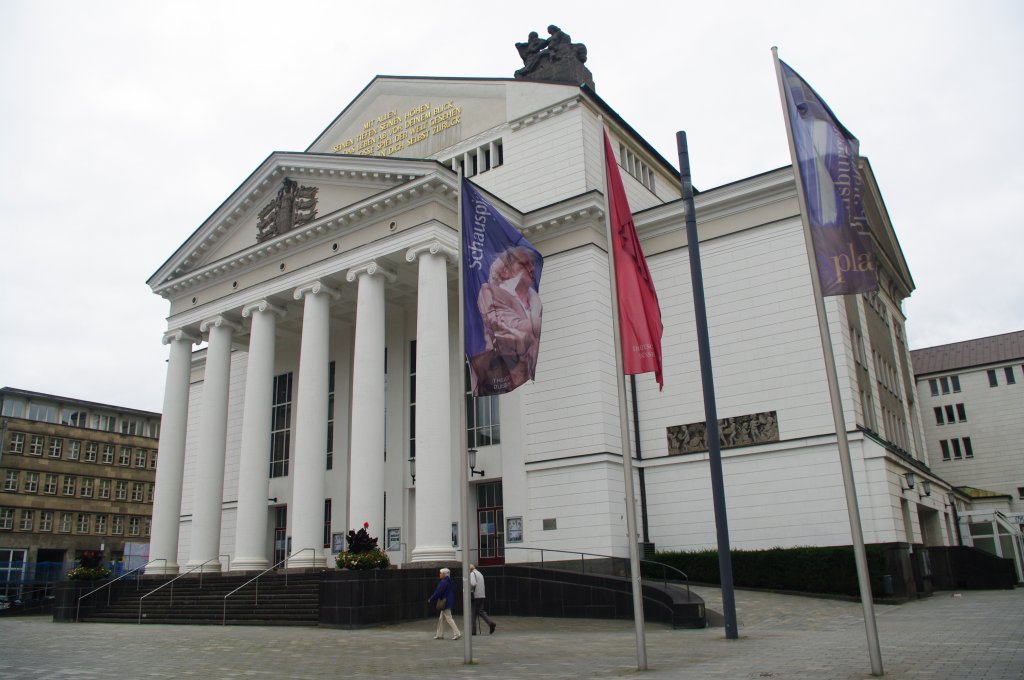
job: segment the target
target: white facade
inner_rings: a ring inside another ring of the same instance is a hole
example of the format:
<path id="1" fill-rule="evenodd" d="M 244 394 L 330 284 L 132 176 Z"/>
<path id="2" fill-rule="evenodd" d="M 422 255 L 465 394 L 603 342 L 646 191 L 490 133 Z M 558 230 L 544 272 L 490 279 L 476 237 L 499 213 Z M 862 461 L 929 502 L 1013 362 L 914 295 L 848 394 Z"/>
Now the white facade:
<path id="1" fill-rule="evenodd" d="M 540 289 L 545 314 L 536 381 L 496 399 L 501 442 L 479 448 L 470 501 L 476 527 L 458 537 L 485 558 L 489 531 L 505 532 L 500 518 L 522 518 L 523 541 L 508 544 L 507 561 L 537 558 L 521 546 L 624 556 L 627 542 L 605 239 L 601 129 L 607 125 L 623 169 L 623 178 L 660 298 L 664 321 L 665 389 L 659 393 L 651 375 L 638 377 L 639 430 L 647 500 L 647 538 L 661 549 L 713 548 L 715 533 L 706 453 L 669 453 L 668 428 L 704 421 L 682 203 L 674 169 L 600 100 L 577 86 L 496 79 L 376 78 L 304 153 L 273 153 L 148 281 L 168 302 L 168 389 L 157 483 L 158 499 L 151 556 L 208 570 L 265 568 L 288 552 L 293 566 L 333 565 L 325 541 L 325 501 L 330 499 L 330 534 L 369 524 L 385 548 L 390 529 L 399 529 L 392 562 L 429 562 L 455 559 L 450 532 L 458 517 L 459 406 L 465 396 L 457 339 L 457 180 L 451 166 L 460 165 L 546 257 Z M 792 172 L 783 168 L 696 195 L 719 417 L 739 421 L 756 414 L 774 414 L 777 438 L 722 450 L 731 537 L 734 548 L 849 544 L 850 534 Z M 914 288 L 869 167 L 864 163 L 870 217 L 880 253 L 882 289 L 877 295 L 827 299 L 866 542 L 953 543 L 947 486 L 927 468 L 900 303 Z M 278 194 L 286 178 L 317 190 L 316 218 L 258 243 L 257 216 Z M 273 437 L 289 442 L 287 473 L 271 464 Z M 200 337 L 210 343 L 185 364 L 174 353 Z M 931 495 L 902 488 L 910 471 L 931 483 Z M 275 392 L 276 377 L 291 375 L 290 412 Z M 488 508 L 477 508 L 479 486 L 488 485 Z M 334 366 L 334 392 L 328 397 L 328 363 Z M 415 484 L 408 462 L 415 446 Z"/>

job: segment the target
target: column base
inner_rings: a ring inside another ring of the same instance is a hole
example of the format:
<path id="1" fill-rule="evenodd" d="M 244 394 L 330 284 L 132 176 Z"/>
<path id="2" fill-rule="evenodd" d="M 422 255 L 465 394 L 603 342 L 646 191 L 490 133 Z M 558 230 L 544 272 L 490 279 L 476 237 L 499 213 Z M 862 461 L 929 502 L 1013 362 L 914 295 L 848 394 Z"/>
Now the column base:
<path id="1" fill-rule="evenodd" d="M 222 564 L 218 561 L 213 561 L 203 562 L 191 561 L 185 566 L 187 567 L 186 571 L 190 571 L 193 573 L 211 573 L 220 574 L 222 571 Z"/>
<path id="2" fill-rule="evenodd" d="M 236 558 L 230 565 L 230 571 L 241 571 L 245 572 L 250 571 L 263 571 L 270 567 L 269 561 L 264 558 Z"/>
<path id="3" fill-rule="evenodd" d="M 451 562 L 456 560 L 456 549 L 449 545 L 444 546 L 418 546 L 413 549 L 410 562 L 412 563 L 429 562 Z"/>
<path id="4" fill-rule="evenodd" d="M 311 555 L 307 552 L 288 560 L 283 566 L 289 570 L 298 569 L 323 569 L 327 567 L 327 563 L 326 558 L 322 555 Z"/>
<path id="5" fill-rule="evenodd" d="M 144 575 L 177 575 L 179 572 L 179 565 L 172 563 L 165 564 L 161 562 L 152 564 L 146 567 L 144 571 Z"/>

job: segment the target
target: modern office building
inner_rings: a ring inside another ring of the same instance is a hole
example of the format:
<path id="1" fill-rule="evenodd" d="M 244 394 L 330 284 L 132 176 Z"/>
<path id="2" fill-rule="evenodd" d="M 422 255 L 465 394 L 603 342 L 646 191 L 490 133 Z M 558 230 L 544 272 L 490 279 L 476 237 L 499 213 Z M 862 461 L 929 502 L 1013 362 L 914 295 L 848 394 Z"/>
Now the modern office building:
<path id="1" fill-rule="evenodd" d="M 548 76 L 535 60 L 522 78 L 376 77 L 304 151 L 271 153 L 148 279 L 153 291 L 167 300 L 169 356 L 151 556 L 169 560 L 150 571 L 263 569 L 291 554 L 290 566 L 328 566 L 339 535 L 366 522 L 397 564 L 452 560 L 467 546 L 479 563 L 537 559 L 532 547 L 624 556 L 627 549 L 620 426 L 636 431 L 635 474 L 643 541 L 664 549 L 702 549 L 716 545 L 683 207 L 677 171 L 580 77 Z M 699 192 L 696 198 L 732 544 L 738 548 L 850 544 L 851 536 L 792 168 L 784 167 Z M 866 543 L 896 546 L 947 545 L 956 541 L 949 488 L 929 467 L 900 304 L 915 287 L 868 162 L 859 166 L 880 269 L 878 293 L 826 299 Z M 543 255 L 543 328 L 535 381 L 503 396 L 471 398 L 457 338 L 459 168 Z M 664 390 L 648 375 L 638 376 L 631 422 L 619 423 L 605 232 L 603 134 L 608 130 L 661 304 L 664 326 Z M 469 530 L 459 526 L 459 439 L 475 449 Z M 465 428 L 458 413 L 468 403 Z"/>
<path id="2" fill-rule="evenodd" d="M 964 542 L 1001 556 L 1016 557 L 1019 573 L 1023 562 L 1021 533 L 1024 528 L 1024 330 L 916 350 L 911 352 L 924 428 L 925 439 L 933 470 L 971 501 L 959 516 Z"/>
<path id="3" fill-rule="evenodd" d="M 149 538 L 161 414 L 7 387 L 0 390 L 0 430 L 2 437 L 0 516 L 0 566 L 4 571 L 2 581 L 12 584 L 31 579 L 51 580 L 88 550 L 102 553 L 104 563 L 120 562 L 135 545 L 137 554 L 144 554 Z M 35 569 L 37 564 L 44 574 L 26 573 L 26 568 Z"/>

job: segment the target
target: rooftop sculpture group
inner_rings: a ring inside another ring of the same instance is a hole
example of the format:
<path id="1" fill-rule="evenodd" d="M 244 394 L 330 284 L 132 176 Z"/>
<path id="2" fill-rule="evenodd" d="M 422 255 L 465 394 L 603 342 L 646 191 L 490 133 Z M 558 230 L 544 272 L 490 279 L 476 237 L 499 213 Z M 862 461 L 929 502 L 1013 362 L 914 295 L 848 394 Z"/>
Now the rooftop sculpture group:
<path id="1" fill-rule="evenodd" d="M 514 75 L 516 79 L 537 80 L 585 84 L 594 89 L 592 74 L 583 64 L 587 61 L 587 47 L 581 43 L 572 43 L 570 36 L 554 24 L 547 27 L 548 38 L 540 38 L 538 32 L 531 32 L 526 42 L 515 43 L 524 64 Z"/>

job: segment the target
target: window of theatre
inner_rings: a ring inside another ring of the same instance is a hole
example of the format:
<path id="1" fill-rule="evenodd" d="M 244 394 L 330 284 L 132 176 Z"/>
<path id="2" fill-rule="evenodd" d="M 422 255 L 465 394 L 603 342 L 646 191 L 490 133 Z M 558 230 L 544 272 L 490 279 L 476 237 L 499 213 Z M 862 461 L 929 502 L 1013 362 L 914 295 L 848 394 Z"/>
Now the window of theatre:
<path id="1" fill-rule="evenodd" d="M 653 193 L 655 190 L 655 174 L 648 165 L 622 143 L 619 143 L 619 165 Z"/>
<path id="2" fill-rule="evenodd" d="M 467 362 L 464 377 L 466 397 L 467 448 L 474 448 L 500 444 L 500 427 L 499 404 L 498 396 L 490 396 L 474 397 L 472 393 L 471 380 Z"/>
<path id="3" fill-rule="evenodd" d="M 287 476 L 289 469 L 293 374 L 289 372 L 274 377 L 271 419 L 271 444 L 269 477 L 273 478 Z"/>
<path id="4" fill-rule="evenodd" d="M 461 154 L 441 162 L 456 172 L 462 167 L 465 177 L 471 177 L 503 165 L 503 146 L 501 138 L 466 151 Z"/>

